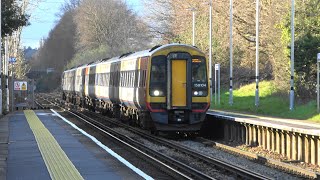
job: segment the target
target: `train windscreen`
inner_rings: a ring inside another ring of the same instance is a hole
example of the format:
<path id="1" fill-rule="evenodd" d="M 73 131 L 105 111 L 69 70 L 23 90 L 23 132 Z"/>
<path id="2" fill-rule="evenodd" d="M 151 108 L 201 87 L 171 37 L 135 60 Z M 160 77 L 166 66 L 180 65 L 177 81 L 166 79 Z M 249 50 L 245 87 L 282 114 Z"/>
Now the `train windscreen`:
<path id="1" fill-rule="evenodd" d="M 193 92 L 193 96 L 207 96 L 208 92 L 207 91 L 208 84 L 207 79 L 207 73 L 206 62 L 204 57 L 200 58 L 193 58 L 192 61 L 192 82 L 193 86 L 192 88 Z"/>
<path id="2" fill-rule="evenodd" d="M 150 96 L 165 96 L 166 94 L 166 90 L 167 74 L 166 69 L 167 65 L 166 56 L 156 56 L 152 58 L 151 63 L 150 83 Z"/>

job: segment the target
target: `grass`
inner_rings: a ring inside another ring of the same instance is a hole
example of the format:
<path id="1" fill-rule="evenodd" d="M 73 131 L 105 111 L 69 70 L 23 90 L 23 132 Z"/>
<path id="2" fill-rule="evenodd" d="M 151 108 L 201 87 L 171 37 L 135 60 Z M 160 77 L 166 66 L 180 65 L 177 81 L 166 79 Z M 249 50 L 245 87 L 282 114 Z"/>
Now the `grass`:
<path id="1" fill-rule="evenodd" d="M 264 81 L 259 83 L 259 96 L 260 98 L 259 107 L 255 107 L 255 83 L 253 84 L 247 85 L 233 91 L 233 104 L 231 107 L 229 104 L 229 94 L 228 90 L 221 91 L 221 98 L 220 105 L 214 105 L 214 100 L 211 107 L 212 109 L 222 110 L 236 112 L 240 112 L 259 115 L 284 118 L 305 120 L 309 120 L 315 122 L 320 122 L 320 115 L 317 111 L 316 100 L 309 102 L 305 104 L 295 104 L 295 107 L 293 111 L 289 111 L 289 95 L 285 96 L 280 96 L 278 91 L 275 85 L 272 81 Z"/>

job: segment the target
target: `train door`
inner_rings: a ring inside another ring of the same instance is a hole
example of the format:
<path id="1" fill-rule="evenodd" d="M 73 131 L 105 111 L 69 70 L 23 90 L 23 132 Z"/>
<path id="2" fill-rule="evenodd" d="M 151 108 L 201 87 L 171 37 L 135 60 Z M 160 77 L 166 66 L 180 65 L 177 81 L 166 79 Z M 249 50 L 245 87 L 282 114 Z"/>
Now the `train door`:
<path id="1" fill-rule="evenodd" d="M 88 93 L 90 97 L 91 98 L 95 98 L 95 87 L 96 71 L 96 66 L 92 66 L 90 67 L 89 78 L 88 89 Z"/>
<path id="2" fill-rule="evenodd" d="M 167 92 L 169 92 L 167 98 L 167 103 L 168 109 L 191 109 L 191 102 L 192 98 L 191 93 L 191 61 L 192 59 L 189 53 L 170 53 L 167 58 L 168 61 L 167 66 L 168 64 L 167 88 Z"/>
<path id="3" fill-rule="evenodd" d="M 80 93 L 80 96 L 83 97 L 85 96 L 85 82 L 86 72 L 86 68 L 82 68 L 81 77 Z"/>
<path id="4" fill-rule="evenodd" d="M 172 93 L 171 91 L 172 97 L 172 106 L 177 107 L 185 107 L 187 104 L 186 100 L 187 101 L 186 97 L 187 93 L 187 88 L 186 83 L 187 85 L 186 79 L 187 81 L 186 74 L 186 60 L 173 60 L 171 61 L 172 65 L 171 71 L 172 77 L 171 75 L 172 87 Z"/>

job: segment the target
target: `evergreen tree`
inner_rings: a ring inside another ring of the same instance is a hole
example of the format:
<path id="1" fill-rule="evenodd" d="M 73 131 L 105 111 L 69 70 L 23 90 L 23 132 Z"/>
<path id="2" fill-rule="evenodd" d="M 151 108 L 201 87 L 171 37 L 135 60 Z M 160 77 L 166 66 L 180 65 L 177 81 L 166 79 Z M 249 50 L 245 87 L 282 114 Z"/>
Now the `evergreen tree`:
<path id="1" fill-rule="evenodd" d="M 296 2 L 295 27 L 295 71 L 298 78 L 296 78 L 296 87 L 297 95 L 303 98 L 309 98 L 315 95 L 316 77 L 316 56 L 320 51 L 320 0 L 310 0 L 302 2 Z M 290 31 L 290 21 L 288 21 L 286 28 Z"/>
<path id="2" fill-rule="evenodd" d="M 19 28 L 19 27 L 28 25 L 29 23 L 28 21 L 29 15 L 23 14 L 22 15 L 20 7 L 16 4 L 15 0 L 2 0 L 1 3 L 1 36 L 3 37 L 7 35 L 10 35 Z"/>

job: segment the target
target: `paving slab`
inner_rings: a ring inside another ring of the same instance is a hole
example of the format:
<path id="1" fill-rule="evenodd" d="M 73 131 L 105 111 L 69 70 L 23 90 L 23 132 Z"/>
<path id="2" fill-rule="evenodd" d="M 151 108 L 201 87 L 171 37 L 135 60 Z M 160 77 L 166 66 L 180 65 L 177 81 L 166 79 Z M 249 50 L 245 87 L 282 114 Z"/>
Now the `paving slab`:
<path id="1" fill-rule="evenodd" d="M 96 145 L 88 138 L 81 134 L 63 121 L 49 110 L 38 110 L 34 111 L 40 120 L 53 136 L 73 164 L 78 170 L 84 179 L 114 179 L 142 179 L 141 177 L 115 159 L 107 161 L 103 160 L 107 158 L 114 159 L 109 155 L 101 156 L 101 148 Z M 29 125 L 23 111 L 17 111 L 8 117 L 8 142 L 9 142 L 7 150 L 0 151 L 0 179 L 17 180 L 15 179 L 32 180 L 42 180 L 51 179 L 45 163 L 39 150 L 37 142 Z M 5 160 L 1 161 L 1 154 L 9 156 Z M 2 135 L 0 130 L 0 134 L 4 138 L 6 133 L 2 133 Z M 82 142 L 85 138 L 87 142 Z M 4 126 L 5 122 L 1 125 Z"/>

